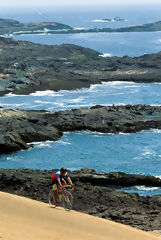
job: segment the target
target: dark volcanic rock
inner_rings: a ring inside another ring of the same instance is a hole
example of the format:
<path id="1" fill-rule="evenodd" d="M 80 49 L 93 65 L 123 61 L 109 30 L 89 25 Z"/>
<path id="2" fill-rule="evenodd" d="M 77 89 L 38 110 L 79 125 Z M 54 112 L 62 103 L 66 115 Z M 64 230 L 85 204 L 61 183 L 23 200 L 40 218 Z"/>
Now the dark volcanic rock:
<path id="1" fill-rule="evenodd" d="M 118 132 L 133 133 L 139 131 L 148 129 L 153 128 L 161 129 L 161 107 L 155 107 L 143 105 L 138 105 L 132 106 L 129 105 L 125 106 L 117 106 L 111 109 L 111 107 L 107 106 L 95 106 L 90 109 L 86 108 L 75 109 L 55 112 L 41 111 L 30 111 L 10 110 L 6 110 L 0 109 L 0 154 L 12 153 L 12 152 L 28 148 L 32 145 L 26 144 L 32 142 L 49 140 L 56 141 L 62 136 L 63 132 L 70 131 L 85 130 L 96 131 L 106 133 L 120 133 Z M 157 113 L 158 117 L 147 118 L 146 115 L 152 115 L 150 116 L 156 115 Z"/>
<path id="2" fill-rule="evenodd" d="M 100 53 L 93 50 L 70 44 L 65 44 L 58 46 L 53 46 L 37 44 L 25 41 L 19 41 L 7 38 L 0 37 L 0 95 L 11 92 L 19 94 L 28 94 L 40 90 L 53 90 L 57 91 L 61 89 L 70 90 L 85 87 L 90 87 L 91 84 L 101 83 L 103 81 L 119 81 L 150 82 L 161 82 L 161 52 L 159 53 L 146 55 L 136 58 L 125 57 L 121 58 L 117 57 L 106 58 L 100 57 Z"/>
<path id="3" fill-rule="evenodd" d="M 36 112 L 36 115 L 34 111 L 28 112 L 15 110 L 3 111 L 3 109 L 0 113 L 0 154 L 10 153 L 16 151 L 18 151 L 22 149 L 27 149 L 32 146 L 26 143 L 30 143 L 34 141 L 57 140 L 62 136 L 62 132 L 61 132 L 45 119 L 45 112 Z"/>
<path id="4" fill-rule="evenodd" d="M 155 186 L 156 182 L 161 187 L 161 180 L 150 176 L 143 176 L 121 173 L 98 173 L 91 169 L 84 169 L 72 172 L 70 174 L 75 185 L 75 191 L 73 192 L 74 198 L 74 203 L 73 207 L 75 210 L 83 212 L 129 225 L 145 230 L 153 230 L 160 229 L 161 213 L 160 215 L 161 207 L 161 196 L 159 195 L 151 197 L 142 197 L 137 194 L 129 194 L 122 192 L 118 192 L 111 188 L 110 188 L 108 183 L 115 185 L 117 182 L 123 186 L 125 181 L 129 180 L 130 184 L 143 183 L 140 179 L 145 179 L 146 184 L 148 178 L 148 186 Z M 48 203 L 48 193 L 50 189 L 50 178 L 52 171 L 42 170 L 44 171 L 27 169 L 10 170 L 4 169 L 0 169 L 0 190 L 3 191 L 27 197 Z"/>

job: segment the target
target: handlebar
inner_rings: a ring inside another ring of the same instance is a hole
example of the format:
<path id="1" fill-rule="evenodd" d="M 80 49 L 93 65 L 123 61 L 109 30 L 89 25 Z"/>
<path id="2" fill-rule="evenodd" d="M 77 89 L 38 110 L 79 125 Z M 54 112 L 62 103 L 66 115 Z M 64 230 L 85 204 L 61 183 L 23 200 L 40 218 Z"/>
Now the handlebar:
<path id="1" fill-rule="evenodd" d="M 62 185 L 62 188 L 72 188 L 74 186 L 70 185 Z"/>

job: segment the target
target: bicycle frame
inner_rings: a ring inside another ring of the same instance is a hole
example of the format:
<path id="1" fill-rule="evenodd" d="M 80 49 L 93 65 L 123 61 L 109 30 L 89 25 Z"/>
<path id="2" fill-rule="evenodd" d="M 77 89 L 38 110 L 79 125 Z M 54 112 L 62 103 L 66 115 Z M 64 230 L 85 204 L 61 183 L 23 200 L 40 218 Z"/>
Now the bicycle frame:
<path id="1" fill-rule="evenodd" d="M 73 201 L 73 197 L 70 191 L 74 190 L 73 189 L 72 187 L 71 189 L 71 185 L 65 185 L 65 183 L 62 187 L 62 190 L 57 189 L 57 199 L 59 204 L 63 206 L 65 210 L 69 210 L 68 211 L 72 209 Z M 50 206 L 55 208 L 56 206 L 52 199 L 53 199 L 53 189 L 51 189 L 49 193 L 49 202 Z"/>
<path id="2" fill-rule="evenodd" d="M 58 197 L 61 195 L 62 200 L 64 196 L 66 196 L 67 189 L 65 188 L 68 188 L 68 190 L 72 191 L 71 186 L 72 185 L 62 185 L 62 190 L 59 189 L 57 194 L 57 198 Z M 58 200 L 59 200 L 60 199 L 58 199 Z"/>

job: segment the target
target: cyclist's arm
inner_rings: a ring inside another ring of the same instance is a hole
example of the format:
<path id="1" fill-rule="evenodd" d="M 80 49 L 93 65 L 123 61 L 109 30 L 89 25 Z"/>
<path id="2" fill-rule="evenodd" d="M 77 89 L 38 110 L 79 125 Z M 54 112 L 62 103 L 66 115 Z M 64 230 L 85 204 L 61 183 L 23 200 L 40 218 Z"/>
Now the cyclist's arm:
<path id="1" fill-rule="evenodd" d="M 59 177 L 57 177 L 58 184 L 61 188 L 62 186 L 62 185 Z"/>
<path id="2" fill-rule="evenodd" d="M 67 177 L 67 180 L 70 185 L 73 185 L 72 181 L 70 177 Z"/>

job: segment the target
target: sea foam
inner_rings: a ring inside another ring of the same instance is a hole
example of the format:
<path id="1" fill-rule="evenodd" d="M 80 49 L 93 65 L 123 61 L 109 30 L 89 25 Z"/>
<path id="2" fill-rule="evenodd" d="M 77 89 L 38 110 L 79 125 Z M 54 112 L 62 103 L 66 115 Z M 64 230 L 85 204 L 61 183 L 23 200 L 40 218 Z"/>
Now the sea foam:
<path id="1" fill-rule="evenodd" d="M 37 91 L 34 93 L 29 94 L 32 96 L 63 96 L 62 93 L 61 95 L 59 91 L 59 93 L 51 90 L 48 90 L 44 91 Z"/>

